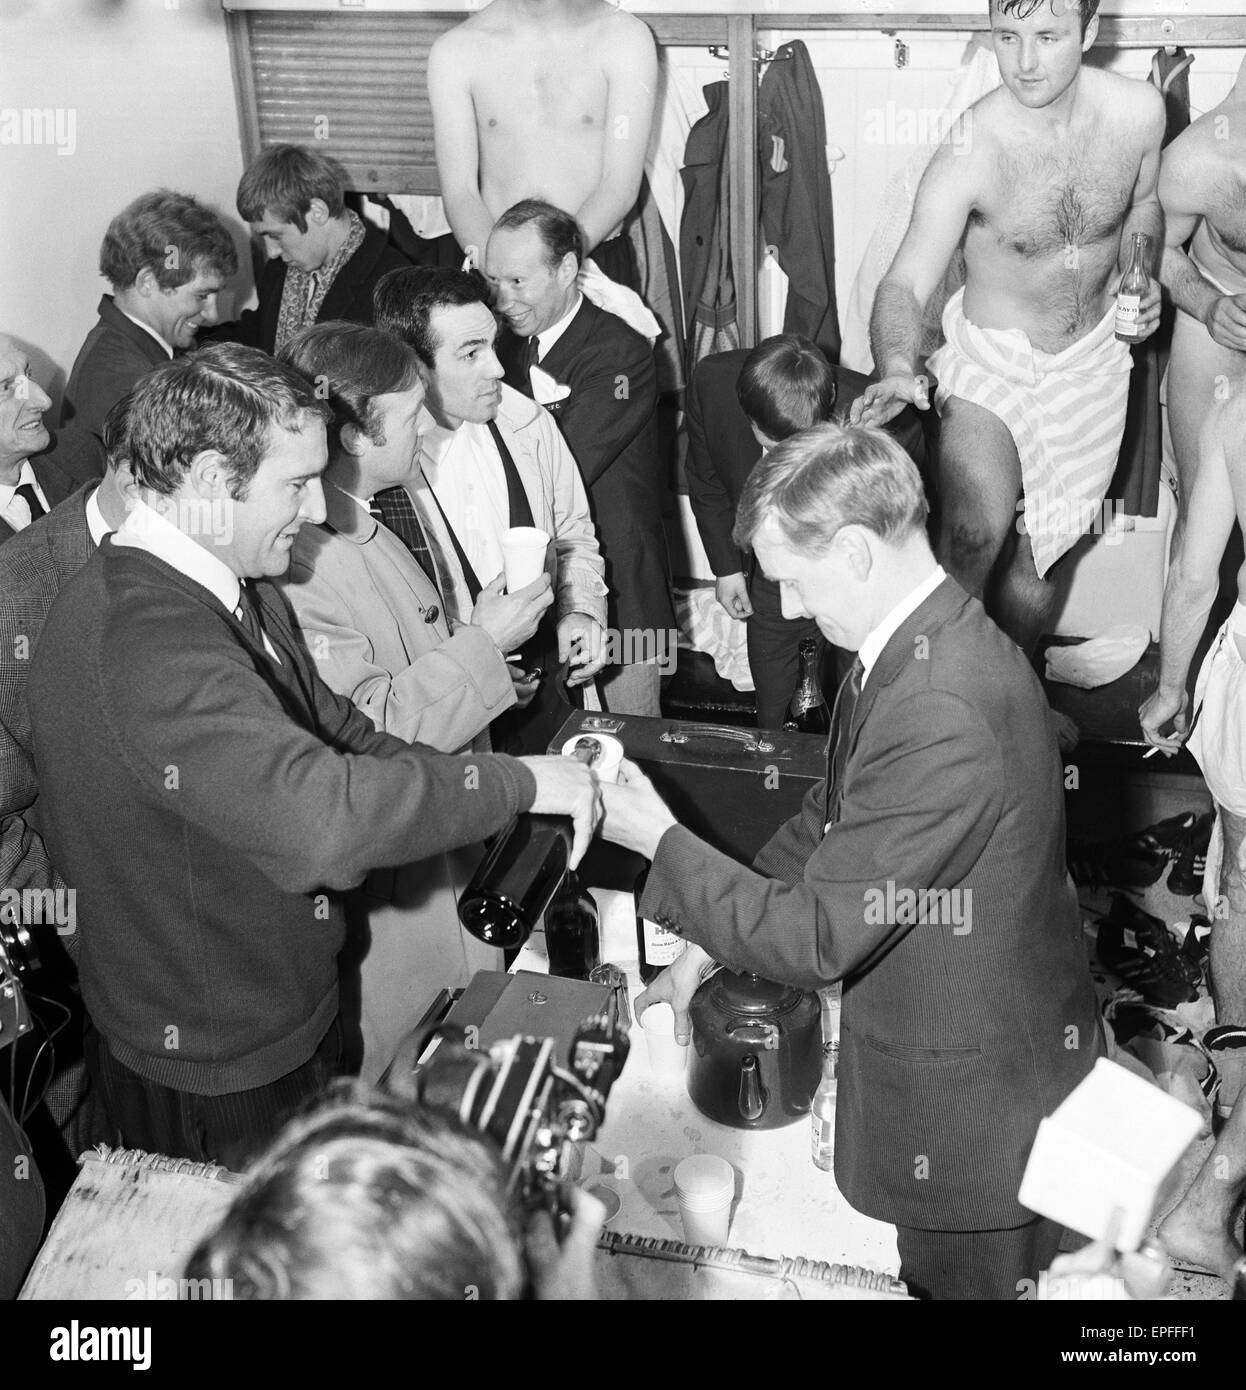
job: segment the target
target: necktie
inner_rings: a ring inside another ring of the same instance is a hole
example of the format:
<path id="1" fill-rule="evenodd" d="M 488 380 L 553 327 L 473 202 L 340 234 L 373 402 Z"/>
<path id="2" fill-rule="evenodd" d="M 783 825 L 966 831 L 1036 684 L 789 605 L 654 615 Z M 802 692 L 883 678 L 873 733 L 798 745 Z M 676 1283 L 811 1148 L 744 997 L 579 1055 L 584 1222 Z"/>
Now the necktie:
<path id="1" fill-rule="evenodd" d="M 249 589 L 247 584 L 244 580 L 240 585 L 240 600 L 235 612 L 243 626 L 258 645 L 266 651 L 263 628 L 255 598 Z"/>
<path id="2" fill-rule="evenodd" d="M 21 483 L 15 488 L 15 493 L 26 501 L 30 511 L 31 519 L 35 520 L 47 514 L 47 510 L 40 501 L 38 495 L 31 483 Z"/>
<path id="3" fill-rule="evenodd" d="M 862 687 L 864 667 L 857 655 L 837 694 L 832 721 L 831 737 L 828 742 L 828 759 L 827 780 L 824 810 L 824 823 L 838 821 L 843 792 L 843 780 L 851 739 L 852 726 Z"/>
<path id="4" fill-rule="evenodd" d="M 531 369 L 539 364 L 539 342 L 537 337 L 533 336 L 527 340 L 525 349 L 522 387 L 525 393 L 531 395 L 532 391 L 531 384 Z"/>
<path id="5" fill-rule="evenodd" d="M 438 581 L 436 563 L 416 509 L 405 489 L 399 485 L 377 493 L 372 500 L 372 510 L 380 515 L 383 525 L 401 540 L 441 597 L 441 587 Z M 429 621 L 437 620 L 435 614 Z"/>

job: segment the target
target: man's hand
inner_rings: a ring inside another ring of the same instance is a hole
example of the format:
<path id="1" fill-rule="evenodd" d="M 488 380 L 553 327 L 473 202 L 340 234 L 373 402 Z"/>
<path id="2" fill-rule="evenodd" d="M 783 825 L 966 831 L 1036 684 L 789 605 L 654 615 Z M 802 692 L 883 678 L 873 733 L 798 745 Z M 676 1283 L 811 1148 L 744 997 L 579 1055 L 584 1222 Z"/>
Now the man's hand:
<path id="1" fill-rule="evenodd" d="M 603 786 L 605 817 L 601 832 L 603 838 L 633 850 L 652 860 L 663 834 L 678 822 L 649 780 L 634 762 L 624 757 L 620 765 L 617 784 Z"/>
<path id="2" fill-rule="evenodd" d="M 473 608 L 471 625 L 482 626 L 503 654 L 512 652 L 535 633 L 542 614 L 553 602 L 553 593 L 548 574 L 543 572 L 536 580 L 510 594 L 505 593 L 505 576 L 501 573 L 480 591 Z"/>
<path id="3" fill-rule="evenodd" d="M 662 1002 L 671 1004 L 675 1017 L 675 1037 L 677 1042 L 686 1046 L 689 1042 L 691 1034 L 689 1007 L 694 995 L 715 964 L 712 957 L 703 948 L 687 942 L 684 952 L 666 969 L 662 971 L 635 1000 L 635 1015 L 638 1021 L 650 1005 Z"/>
<path id="4" fill-rule="evenodd" d="M 522 656 L 511 656 L 506 659 L 510 665 L 509 669 L 516 698 L 515 708 L 525 709 L 530 705 L 540 687 L 541 672 L 537 671 L 533 678 L 527 679 L 532 673 L 522 667 Z"/>
<path id="5" fill-rule="evenodd" d="M 601 788 L 595 773 L 589 767 L 575 759 L 558 756 L 527 756 L 519 759 L 531 770 L 537 781 L 536 797 L 530 809 L 536 813 L 570 816 L 574 823 L 574 834 L 569 867 L 576 868 L 587 849 L 595 828 L 602 818 Z"/>
<path id="6" fill-rule="evenodd" d="M 561 619 L 557 626 L 559 662 L 569 662 L 574 671 L 567 681 L 568 687 L 586 684 L 606 663 L 608 650 L 601 625 L 594 619 L 583 613 L 574 612 Z"/>
<path id="7" fill-rule="evenodd" d="M 1105 1236 L 1075 1252 L 1056 1256 L 1048 1271 L 1049 1297 L 1064 1299 L 1087 1295 L 1081 1290 L 1092 1291 L 1097 1287 L 1092 1281 L 1087 1289 L 1087 1281 L 1102 1280 L 1103 1276 L 1122 1281 L 1127 1296 L 1136 1300 L 1162 1299 L 1170 1280 L 1172 1266 L 1165 1254 L 1158 1246 L 1143 1245 L 1137 1252 L 1119 1252 L 1115 1246 L 1124 1217 L 1123 1208 L 1113 1208 Z"/>
<path id="8" fill-rule="evenodd" d="M 849 413 L 849 422 L 854 426 L 863 425 L 880 427 L 886 424 L 910 404 L 923 411 L 930 408 L 929 379 L 925 376 L 892 375 L 869 385 L 852 404 Z"/>
<path id="9" fill-rule="evenodd" d="M 1162 292 L 1160 282 L 1153 277 L 1149 280 L 1147 293 L 1140 298 L 1136 332 L 1130 343 L 1138 343 L 1144 341 L 1152 335 L 1159 326 L 1161 314 Z"/>
<path id="10" fill-rule="evenodd" d="M 1205 325 L 1214 341 L 1221 346 L 1238 351 L 1246 351 L 1246 295 L 1221 295 L 1213 301 L 1204 320 Z"/>
<path id="11" fill-rule="evenodd" d="M 1161 687 L 1156 690 L 1140 708 L 1139 716 L 1143 732 L 1148 744 L 1161 749 L 1168 758 L 1178 752 L 1188 737 L 1189 732 L 1187 715 L 1188 697 L 1185 691 L 1167 692 Z M 1166 735 L 1159 732 L 1171 720 L 1173 725 L 1172 732 Z"/>
<path id="12" fill-rule="evenodd" d="M 577 1188 L 569 1188 L 568 1193 L 572 1210 L 572 1224 L 560 1247 L 549 1213 L 543 1210 L 536 1211 L 529 1220 L 525 1244 L 535 1297 L 542 1301 L 574 1301 L 597 1300 L 598 1294 L 595 1279 L 595 1252 L 605 1218 L 605 1207 L 598 1199 Z"/>
<path id="13" fill-rule="evenodd" d="M 753 615 L 753 609 L 748 594 L 746 578 L 741 571 L 733 574 L 717 577 L 715 583 L 715 599 L 731 618 L 743 620 Z"/>

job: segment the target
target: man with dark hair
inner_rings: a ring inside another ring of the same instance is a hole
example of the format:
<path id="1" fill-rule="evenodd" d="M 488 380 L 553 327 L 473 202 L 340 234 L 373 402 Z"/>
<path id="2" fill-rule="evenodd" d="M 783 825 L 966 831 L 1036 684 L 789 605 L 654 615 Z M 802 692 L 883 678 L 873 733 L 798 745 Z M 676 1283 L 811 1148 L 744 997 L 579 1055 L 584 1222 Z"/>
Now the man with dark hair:
<path id="1" fill-rule="evenodd" d="M 488 725 L 516 702 L 506 654 L 531 637 L 553 597 L 546 574 L 514 594 L 504 594 L 501 574 L 478 597 L 471 622 L 450 627 L 427 548 L 403 488 L 417 479 L 424 388 L 414 351 L 381 329 L 346 323 L 323 323 L 303 331 L 283 347 L 280 357 L 318 387 L 333 411 L 324 484 L 326 520 L 299 531 L 284 591 L 294 610 L 306 645 L 327 684 L 366 713 L 379 730 L 446 752 L 489 751 Z M 440 988 L 466 985 L 476 969 L 502 969 L 501 952 L 482 946 L 460 928 L 456 898 L 480 860 L 479 844 L 460 851 L 374 874 L 348 901 L 348 916 L 357 928 L 358 981 L 363 1080 L 376 1081 Z"/>
<path id="2" fill-rule="evenodd" d="M 469 621 L 486 581 L 502 569 L 501 537 L 510 526 L 535 526 L 550 535 L 552 554 L 545 562 L 555 591 L 554 631 L 545 622 L 534 641 L 547 679 L 525 685 L 519 693 L 524 710 L 508 734 L 528 751 L 543 748 L 569 712 L 552 679 L 554 663 L 570 663 L 569 685 L 582 684 L 597 673 L 609 655 L 605 634 L 607 610 L 603 563 L 577 463 L 549 413 L 501 382 L 504 373 L 494 349 L 498 331 L 486 280 L 476 272 L 408 268 L 385 277 L 376 288 L 376 323 L 406 341 L 420 357 L 432 421 L 421 439 L 419 485 L 409 491 L 430 547 L 448 581 L 442 595 L 455 620 Z"/>
<path id="3" fill-rule="evenodd" d="M 1066 872 L 1062 776 L 1039 682 L 1023 654 L 937 564 L 925 534 L 926 504 L 916 467 L 886 433 L 825 424 L 775 447 L 752 472 L 741 500 L 735 538 L 780 587 L 785 614 L 813 618 L 829 642 L 858 653 L 837 701 L 827 777 L 747 868 L 682 829 L 638 767 L 625 761 L 619 787 L 605 787 L 604 835 L 651 859 L 640 913 L 690 942 L 637 1005 L 669 1000 L 676 1012 L 676 1036 L 688 1037 L 688 1004 L 711 960 L 806 989 L 842 982 L 840 1078 L 835 1139 L 835 1182 L 857 1211 L 897 1225 L 902 1278 L 922 1297 L 1013 1299 L 1055 1256 L 1061 1228 L 1018 1205 L 1017 1192 L 1037 1126 L 1092 1068 L 1099 1046 L 1096 1002 L 1083 946 L 1079 908 Z"/>
<path id="4" fill-rule="evenodd" d="M 583 243 L 574 218 L 547 203 L 530 198 L 507 210 L 495 225 L 486 247 L 485 270 L 494 289 L 496 310 L 508 326 L 497 345 L 507 384 L 548 409 L 573 453 L 590 496 L 609 588 L 610 664 L 599 680 L 604 708 L 611 712 L 659 716 L 661 670 L 674 668 L 676 637 L 661 509 L 662 482 L 658 455 L 656 370 L 651 343 L 616 316 L 600 309 L 581 294 L 577 286 Z"/>
<path id="5" fill-rule="evenodd" d="M 43 417 L 52 404 L 49 396 L 33 377 L 29 354 L 15 339 L 0 333 L 0 544 L 15 536 L 71 493 L 76 483 L 55 455 L 46 453 L 51 439 Z"/>
<path id="6" fill-rule="evenodd" d="M 526 1255 L 521 1217 L 506 1194 L 505 1176 L 492 1143 L 456 1122 L 363 1086 L 337 1083 L 321 1106 L 292 1121 L 254 1166 L 219 1226 L 202 1240 L 187 1265 L 186 1278 L 220 1280 L 234 1300 L 515 1300 L 530 1292 L 539 1298 L 588 1299 L 595 1297 L 593 1263 L 603 1210 L 595 1198 L 574 1190 L 575 1220 L 561 1248 L 555 1247 L 547 1216 L 529 1228 Z"/>
<path id="7" fill-rule="evenodd" d="M 567 212 L 577 221 L 585 239 L 584 249 L 608 277 L 636 288 L 636 271 L 630 244 L 620 228 L 638 197 L 658 88 L 657 58 L 653 36 L 642 20 L 602 0 L 497 0 L 438 38 L 429 52 L 428 77 L 439 179 L 448 221 L 463 251 L 480 267 L 495 219 L 522 198 L 535 196 Z"/>
<path id="8" fill-rule="evenodd" d="M 929 358 L 941 417 L 939 472 L 939 553 L 950 570 L 1028 653 L 1042 634 L 1056 596 L 1053 568 L 1099 518 L 1123 437 L 1132 358 L 1127 345 L 1114 336 L 1114 301 L 1121 274 L 1129 264 L 1134 232 L 1151 237 L 1153 274 L 1164 226 L 1157 196 L 1159 153 L 1165 127 L 1164 100 L 1152 86 L 1081 64 L 1099 31 L 1094 0 L 991 0 L 991 34 L 1003 84 L 970 107 L 938 149 L 922 177 L 907 234 L 877 292 L 871 319 L 871 342 L 879 383 L 868 388 L 853 410 L 853 421 L 883 424 L 907 402 L 928 410 L 929 383 L 918 355 L 922 309 L 959 247 L 965 259 L 965 285 L 949 301 L 942 316 L 946 342 Z M 1149 337 L 1159 322 L 1160 291 L 1154 280 L 1140 307 L 1133 342 Z"/>
<path id="9" fill-rule="evenodd" d="M 800 641 L 819 635 L 813 621 L 783 617 L 777 587 L 743 555 L 732 539 L 738 503 L 751 470 L 772 446 L 797 432 L 830 419 L 834 409 L 844 414 L 865 388 L 867 379 L 845 368 L 832 366 L 815 343 L 784 333 L 767 339 L 756 347 L 711 355 L 698 364 L 688 392 L 687 428 L 689 445 L 686 468 L 689 500 L 715 580 L 715 598 L 731 617 L 746 621 L 749 664 L 756 691 L 758 723 L 761 728 L 780 728 L 798 679 Z M 920 466 L 925 457 L 923 433 L 915 412 L 908 408 L 886 427 Z"/>
<path id="10" fill-rule="evenodd" d="M 245 171 L 237 191 L 237 210 L 269 257 L 257 284 L 258 306 L 213 335 L 217 339 L 240 341 L 273 353 L 300 330 L 319 321 L 343 320 L 368 324 L 373 322 L 372 293 L 382 275 L 410 264 L 378 228 L 368 226 L 343 202 L 347 176 L 339 164 L 320 152 L 293 145 L 278 145 L 265 150 Z"/>
<path id="11" fill-rule="evenodd" d="M 217 294 L 239 266 L 232 235 L 217 215 L 192 197 L 163 189 L 142 195 L 112 219 L 100 250 L 100 272 L 114 290 L 100 299 L 98 324 L 91 330 L 77 356 L 65 391 L 58 456 L 87 476 L 102 476 L 105 461 L 101 427 L 108 411 L 147 371 L 195 345 L 197 330 L 217 324 Z"/>
<path id="12" fill-rule="evenodd" d="M 157 369 L 134 388 L 126 423 L 130 517 L 63 590 L 49 615 L 29 680 L 43 837 L 60 874 L 77 890 L 81 990 L 93 1026 L 86 1057 L 120 1144 L 237 1167 L 274 1133 L 285 1111 L 320 1091 L 339 1065 L 337 957 L 345 936 L 341 895 L 374 867 L 400 864 L 485 838 L 523 809 L 549 810 L 576 818 L 575 856 L 583 852 L 596 810 L 595 782 L 560 758 L 517 761 L 490 755 L 450 757 L 392 738 L 325 685 L 299 643 L 285 601 L 271 580 L 285 573 L 299 526 L 324 521 L 325 420 L 330 413 L 301 375 L 251 348 L 216 345 Z"/>

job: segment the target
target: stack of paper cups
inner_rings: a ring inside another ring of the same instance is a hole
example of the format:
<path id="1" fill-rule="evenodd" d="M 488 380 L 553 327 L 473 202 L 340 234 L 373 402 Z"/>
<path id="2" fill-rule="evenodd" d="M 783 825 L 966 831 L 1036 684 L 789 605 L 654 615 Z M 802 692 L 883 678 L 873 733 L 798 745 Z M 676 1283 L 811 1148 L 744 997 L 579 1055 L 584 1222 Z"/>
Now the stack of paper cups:
<path id="1" fill-rule="evenodd" d="M 713 1155 L 695 1155 L 681 1161 L 675 1169 L 674 1178 L 678 1205 L 684 1229 L 686 1243 L 695 1246 L 725 1247 L 727 1243 L 732 1203 L 735 1191 L 735 1172 L 730 1162 Z"/>

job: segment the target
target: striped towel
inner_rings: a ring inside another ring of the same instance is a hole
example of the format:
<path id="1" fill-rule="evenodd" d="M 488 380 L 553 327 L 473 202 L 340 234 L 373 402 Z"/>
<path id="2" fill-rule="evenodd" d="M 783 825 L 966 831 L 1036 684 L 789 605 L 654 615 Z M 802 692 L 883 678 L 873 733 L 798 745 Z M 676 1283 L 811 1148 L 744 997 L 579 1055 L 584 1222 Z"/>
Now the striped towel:
<path id="1" fill-rule="evenodd" d="M 963 313 L 963 288 L 949 300 L 942 319 L 946 343 L 929 358 L 929 369 L 938 379 L 937 406 L 941 411 L 949 395 L 961 398 L 994 413 L 1011 431 L 1020 458 L 1024 497 L 1024 514 L 1037 572 L 1041 576 L 1101 518 L 1103 503 L 1116 466 L 1124 429 L 1132 358 L 1128 346 L 1114 337 L 1114 306 L 1088 335 L 1054 355 L 1033 348 L 1024 330 L 984 329 L 971 324 Z"/>

